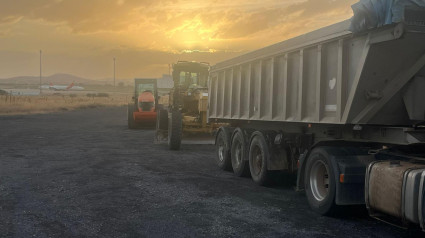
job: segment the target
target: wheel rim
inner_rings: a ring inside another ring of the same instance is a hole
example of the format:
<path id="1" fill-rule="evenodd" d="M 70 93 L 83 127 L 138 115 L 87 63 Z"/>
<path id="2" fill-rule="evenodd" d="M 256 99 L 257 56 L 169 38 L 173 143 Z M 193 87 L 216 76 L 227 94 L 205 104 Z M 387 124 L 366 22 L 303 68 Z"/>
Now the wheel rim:
<path id="1" fill-rule="evenodd" d="M 310 176 L 310 185 L 312 193 L 315 199 L 319 201 L 322 201 L 328 196 L 329 192 L 329 171 L 327 166 L 323 161 L 317 160 L 313 165 L 311 169 Z"/>
<path id="2" fill-rule="evenodd" d="M 252 163 L 253 161 L 252 165 L 253 171 L 255 175 L 259 175 L 261 172 L 263 168 L 263 155 L 261 149 L 257 146 L 255 146 L 255 147 L 252 154 Z"/>
<path id="3" fill-rule="evenodd" d="M 220 137 L 218 140 L 218 157 L 221 162 L 224 161 L 224 156 L 225 158 L 224 154 L 225 148 L 224 142 Z"/>
<path id="4" fill-rule="evenodd" d="M 236 141 L 235 144 L 235 151 L 234 155 L 235 161 L 234 159 L 236 167 L 239 167 L 240 163 L 241 165 L 242 159 L 242 144 L 238 141 Z"/>

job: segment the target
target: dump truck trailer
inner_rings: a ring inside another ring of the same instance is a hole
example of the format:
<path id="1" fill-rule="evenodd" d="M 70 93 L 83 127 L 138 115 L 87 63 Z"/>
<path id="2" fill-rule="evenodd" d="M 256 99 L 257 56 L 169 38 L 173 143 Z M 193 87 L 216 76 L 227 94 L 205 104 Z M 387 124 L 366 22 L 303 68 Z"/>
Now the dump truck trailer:
<path id="1" fill-rule="evenodd" d="M 217 163 L 222 169 L 231 170 L 238 176 L 249 175 L 259 185 L 269 184 L 277 170 L 297 174 L 297 189 L 305 191 L 311 208 L 322 215 L 332 214 L 343 205 L 367 204 L 370 214 L 381 219 L 394 219 L 403 224 L 420 224 L 424 229 L 425 207 L 424 202 L 425 170 L 423 166 L 425 159 L 425 12 L 421 9 L 412 13 L 414 19 L 409 21 L 410 12 L 406 12 L 406 21 L 356 33 L 349 32 L 350 21 L 345 21 L 214 65 L 210 68 L 208 122 L 229 124 L 217 130 L 216 139 Z M 409 182 L 407 172 L 417 171 L 412 190 L 405 189 Z M 406 216 L 405 201 L 412 201 L 413 219 Z M 377 188 L 395 196 L 385 197 L 375 193 Z"/>

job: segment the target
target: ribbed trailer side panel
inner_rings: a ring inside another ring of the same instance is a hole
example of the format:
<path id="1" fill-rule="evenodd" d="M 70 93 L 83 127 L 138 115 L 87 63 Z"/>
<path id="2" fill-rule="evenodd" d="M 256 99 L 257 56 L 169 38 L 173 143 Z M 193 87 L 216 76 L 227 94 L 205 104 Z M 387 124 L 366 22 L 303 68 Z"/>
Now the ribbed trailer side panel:
<path id="1" fill-rule="evenodd" d="M 392 111 L 406 111 L 409 106 L 403 100 L 404 95 L 402 90 L 425 64 L 425 27 L 406 28 L 401 24 L 379 29 L 360 35 L 354 36 L 349 32 L 342 30 L 345 22 L 284 42 L 251 53 L 216 65 L 211 70 L 211 82 L 210 119 L 230 119 L 295 122 L 349 124 L 411 125 L 411 118 L 406 114 L 392 115 Z M 214 99 L 214 94 L 220 95 L 218 99 Z"/>
<path id="2" fill-rule="evenodd" d="M 342 108 L 337 108 L 338 96 L 340 101 L 342 96 L 347 94 L 339 91 L 348 89 L 336 88 L 337 82 L 342 80 L 342 68 L 343 54 L 342 50 L 343 39 L 335 42 L 331 41 L 325 44 L 318 44 L 307 48 L 288 52 L 282 54 L 224 68 L 219 70 L 215 69 L 211 75 L 210 118 L 214 118 L 277 121 L 336 122 L 340 122 L 341 115 L 337 116 L 337 110 L 341 114 Z M 330 81 L 321 80 L 329 77 Z M 351 67 L 357 67 L 353 62 Z"/>

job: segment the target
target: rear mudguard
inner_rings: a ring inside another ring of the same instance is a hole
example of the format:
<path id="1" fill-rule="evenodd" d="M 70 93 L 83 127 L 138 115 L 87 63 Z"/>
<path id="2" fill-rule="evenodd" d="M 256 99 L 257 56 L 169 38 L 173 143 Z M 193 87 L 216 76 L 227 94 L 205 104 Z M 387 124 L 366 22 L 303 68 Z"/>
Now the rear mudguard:
<path id="1" fill-rule="evenodd" d="M 321 146 L 320 148 L 324 150 L 327 153 L 334 171 L 335 171 L 334 178 L 336 182 L 336 190 L 335 203 L 338 205 L 348 205 L 363 204 L 365 203 L 364 196 L 365 177 L 367 165 L 371 162 L 375 160 L 375 155 L 368 155 L 369 148 L 363 147 L 351 147 Z M 306 165 L 307 159 L 314 148 L 308 152 L 300 156 L 299 166 L 297 180 L 297 190 L 302 190 L 304 189 Z M 343 181 L 339 180 L 341 175 L 343 175 Z"/>

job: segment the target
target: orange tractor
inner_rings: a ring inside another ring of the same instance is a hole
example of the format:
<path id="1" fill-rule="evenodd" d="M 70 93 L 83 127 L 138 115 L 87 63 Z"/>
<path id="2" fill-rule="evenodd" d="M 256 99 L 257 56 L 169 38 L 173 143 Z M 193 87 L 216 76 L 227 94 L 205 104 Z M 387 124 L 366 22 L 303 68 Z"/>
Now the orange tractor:
<path id="1" fill-rule="evenodd" d="M 135 79 L 135 93 L 133 97 L 133 102 L 128 104 L 128 128 L 133 129 L 139 127 L 150 127 L 155 126 L 157 114 L 157 107 L 158 103 L 157 96 L 157 79 Z"/>

